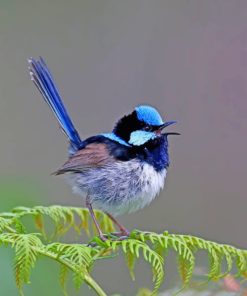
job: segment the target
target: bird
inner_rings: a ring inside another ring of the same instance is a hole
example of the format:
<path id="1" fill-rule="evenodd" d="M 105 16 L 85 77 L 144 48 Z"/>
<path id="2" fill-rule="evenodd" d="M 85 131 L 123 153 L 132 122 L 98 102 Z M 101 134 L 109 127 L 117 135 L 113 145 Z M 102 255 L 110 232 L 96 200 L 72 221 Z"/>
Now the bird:
<path id="1" fill-rule="evenodd" d="M 67 137 L 69 142 L 68 159 L 53 175 L 65 175 L 72 187 L 72 191 L 82 197 L 96 227 L 99 236 L 104 242 L 108 236 L 102 232 L 93 209 L 102 210 L 113 222 L 119 230 L 115 235 L 120 238 L 127 238 L 131 232 L 115 218 L 121 215 L 135 212 L 150 204 L 164 186 L 166 176 L 169 165 L 168 142 L 168 136 L 180 134 L 175 132 L 162 132 L 167 127 L 177 122 L 175 121 L 164 121 L 158 111 L 150 105 L 138 105 L 134 110 L 117 121 L 112 132 L 98 134 L 82 140 L 71 119 L 62 101 L 60 94 L 50 71 L 43 58 L 38 59 L 28 58 L 30 77 L 59 122 L 59 126 Z"/>

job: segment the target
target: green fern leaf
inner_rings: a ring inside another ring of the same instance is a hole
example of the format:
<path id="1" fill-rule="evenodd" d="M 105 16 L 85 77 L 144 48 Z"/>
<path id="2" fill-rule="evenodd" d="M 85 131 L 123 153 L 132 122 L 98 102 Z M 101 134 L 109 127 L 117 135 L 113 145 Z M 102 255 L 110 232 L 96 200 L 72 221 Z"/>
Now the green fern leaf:
<path id="1" fill-rule="evenodd" d="M 125 255 L 126 263 L 128 267 L 130 275 L 133 281 L 135 280 L 135 276 L 134 269 L 135 265 L 136 257 L 130 250 L 126 249 Z"/>
<path id="2" fill-rule="evenodd" d="M 52 238 L 63 235 L 69 231 L 72 227 L 79 235 L 82 230 L 86 231 L 87 235 L 90 235 L 90 229 L 89 225 L 91 220 L 88 209 L 73 207 L 66 207 L 54 205 L 49 207 L 37 206 L 33 208 L 21 207 L 17 207 L 12 210 L 12 213 L 3 213 L 7 217 L 12 217 L 12 214 L 19 219 L 26 215 L 30 215 L 34 217 L 37 229 L 41 232 L 44 237 L 46 237 L 45 233 L 45 229 L 43 221 L 43 216 L 47 216 L 54 222 L 55 228 Z M 106 214 L 100 211 L 95 210 L 95 215 L 99 220 L 101 228 L 105 233 L 114 231 L 114 226 L 112 222 Z"/>
<path id="3" fill-rule="evenodd" d="M 143 256 L 146 261 L 151 264 L 153 273 L 154 289 L 152 295 L 156 295 L 157 292 L 164 278 L 164 272 L 163 267 L 164 263 L 163 258 L 148 246 L 148 245 L 143 242 L 136 239 L 131 238 L 121 241 L 109 241 L 105 242 L 105 243 L 107 247 L 112 247 L 113 251 L 117 250 L 118 247 L 121 247 L 124 253 L 126 254 L 130 252 L 132 256 L 139 258 L 140 254 L 140 251 L 142 251 Z"/>
<path id="4" fill-rule="evenodd" d="M 88 270 L 93 262 L 92 249 L 84 245 L 78 244 L 73 244 L 73 245 L 58 243 L 54 243 L 47 246 L 47 250 L 57 254 L 58 258 L 62 258 L 64 260 L 69 262 L 73 267 L 73 280 L 76 288 L 79 289 L 84 279 L 84 275 L 88 273 Z M 64 285 L 64 279 L 67 279 L 63 277 L 62 278 L 62 282 Z M 64 273 L 61 275 L 65 275 Z"/>
<path id="5" fill-rule="evenodd" d="M 12 219 L 8 219 L 1 217 L 0 218 L 0 233 L 1 233 L 6 230 L 6 228 L 10 227 L 13 222 L 13 221 Z"/>
<path id="6" fill-rule="evenodd" d="M 167 250 L 170 248 L 175 250 L 178 254 L 178 267 L 181 278 L 183 282 L 183 287 L 188 285 L 192 277 L 195 264 L 195 258 L 193 253 L 184 240 L 179 237 L 175 235 L 168 234 L 167 232 L 163 234 L 158 234 L 149 232 L 145 232 L 140 235 L 140 239 L 144 242 L 150 241 L 152 243 L 153 247 L 157 252 L 159 254 L 163 254 L 164 258 L 167 254 Z M 137 237 L 139 234 L 137 231 Z"/>
<path id="7" fill-rule="evenodd" d="M 74 244 L 54 243 L 46 245 L 42 243 L 37 234 L 26 234 L 26 229 L 21 218 L 28 215 L 34 217 L 34 221 L 37 228 L 45 238 L 45 228 L 43 220 L 48 217 L 53 221 L 55 228 L 54 234 L 59 237 L 71 229 L 75 229 L 79 235 L 82 229 L 90 234 L 92 222 L 88 210 L 72 207 L 53 206 L 47 207 L 38 206 L 33 208 L 21 207 L 15 208 L 12 212 L 0 214 L 0 244 L 9 245 L 13 247 L 15 251 L 15 268 L 16 280 L 18 288 L 22 290 L 23 284 L 28 283 L 31 271 L 35 264 L 38 255 L 41 254 L 56 261 L 61 265 L 60 278 L 60 282 L 63 289 L 64 295 L 66 295 L 66 282 L 68 273 L 72 272 L 74 284 L 78 289 L 84 281 L 96 291 L 100 291 L 101 295 L 106 295 L 94 280 L 89 273 L 91 266 L 99 259 L 108 259 L 118 255 L 118 251 L 121 249 L 125 256 L 127 265 L 130 271 L 131 277 L 134 278 L 134 268 L 136 259 L 142 255 L 145 260 L 151 265 L 153 274 L 154 288 L 152 295 L 155 295 L 164 279 L 164 262 L 169 250 L 174 250 L 177 254 L 177 263 L 180 275 L 183 282 L 183 289 L 190 282 L 194 268 L 195 262 L 195 256 L 198 250 L 205 250 L 208 254 L 209 260 L 208 281 L 217 280 L 225 276 L 231 271 L 234 264 L 237 270 L 237 276 L 247 279 L 247 251 L 238 249 L 228 245 L 220 244 L 189 235 L 171 234 L 167 232 L 160 234 L 149 232 L 133 231 L 128 239 L 122 241 L 112 235 L 108 235 L 109 240 L 103 242 L 99 237 L 95 237 L 90 241 L 89 246 L 81 244 Z M 98 220 L 103 231 L 107 233 L 114 231 L 114 227 L 111 221 L 106 214 L 96 210 L 95 213 Z M 223 266 L 227 267 L 223 271 Z"/>
<path id="8" fill-rule="evenodd" d="M 14 262 L 15 270 L 15 276 L 17 287 L 21 292 L 24 283 L 29 283 L 31 271 L 35 264 L 38 254 L 35 248 L 43 246 L 39 238 L 34 234 L 30 234 L 4 233 L 0 235 L 0 240 L 9 244 L 15 249 L 15 258 Z"/>
<path id="9" fill-rule="evenodd" d="M 68 296 L 66 289 L 66 285 L 68 277 L 69 269 L 66 265 L 62 264 L 60 264 L 59 280 L 61 285 L 64 296 Z"/>

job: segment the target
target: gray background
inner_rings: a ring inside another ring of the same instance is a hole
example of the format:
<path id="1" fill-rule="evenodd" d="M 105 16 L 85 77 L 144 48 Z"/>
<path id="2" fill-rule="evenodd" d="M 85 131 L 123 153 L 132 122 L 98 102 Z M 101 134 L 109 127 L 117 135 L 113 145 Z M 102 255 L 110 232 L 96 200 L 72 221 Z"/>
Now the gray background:
<path id="1" fill-rule="evenodd" d="M 43 55 L 53 73 L 65 103 L 82 137 L 111 130 L 116 120 L 133 109 L 137 104 L 146 103 L 156 106 L 166 120 L 177 120 L 178 124 L 171 130 L 180 132 L 182 136 L 170 138 L 171 165 L 165 189 L 155 201 L 141 212 L 119 218 L 130 229 L 134 228 L 157 231 L 168 230 L 172 232 L 195 234 L 215 241 L 224 242 L 247 248 L 246 237 L 246 209 L 247 205 L 246 190 L 247 166 L 246 156 L 247 146 L 247 2 L 243 0 L 190 0 L 135 0 L 35 1 L 10 1 L 0 0 L 0 159 L 1 167 L 0 174 L 2 187 L 1 210 L 24 203 L 25 198 L 17 200 L 13 195 L 13 185 L 18 189 L 25 187 L 23 195 L 28 199 L 27 204 L 52 204 L 81 205 L 80 199 L 72 194 L 62 178 L 49 176 L 66 160 L 67 139 L 61 134 L 54 118 L 28 78 L 27 57 Z M 98 279 L 109 292 L 120 291 L 130 296 L 138 285 L 145 284 L 146 275 L 140 275 L 140 281 L 133 285 L 119 262 L 118 266 L 113 264 L 106 274 L 103 269 L 96 270 Z"/>

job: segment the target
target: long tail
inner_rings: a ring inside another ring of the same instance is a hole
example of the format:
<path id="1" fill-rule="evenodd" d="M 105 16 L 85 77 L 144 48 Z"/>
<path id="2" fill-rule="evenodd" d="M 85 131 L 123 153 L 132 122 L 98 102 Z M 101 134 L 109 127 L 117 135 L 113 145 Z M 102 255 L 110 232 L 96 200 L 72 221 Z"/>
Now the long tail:
<path id="1" fill-rule="evenodd" d="M 67 136 L 73 147 L 76 150 L 80 148 L 82 142 L 79 135 L 74 126 L 63 104 L 59 93 L 52 76 L 44 60 L 40 56 L 40 59 L 36 61 L 35 59 L 31 58 L 28 60 L 29 64 L 29 68 L 31 79 L 34 83 L 42 95 L 46 102 L 50 107 L 55 115 L 63 131 Z"/>

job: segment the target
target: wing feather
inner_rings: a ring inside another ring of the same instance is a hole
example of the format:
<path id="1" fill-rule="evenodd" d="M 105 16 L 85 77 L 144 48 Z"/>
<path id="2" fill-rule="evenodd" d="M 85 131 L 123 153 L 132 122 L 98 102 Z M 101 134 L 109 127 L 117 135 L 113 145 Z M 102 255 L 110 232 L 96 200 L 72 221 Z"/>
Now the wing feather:
<path id="1" fill-rule="evenodd" d="M 106 145 L 102 143 L 93 143 L 89 144 L 84 148 L 78 151 L 73 155 L 69 158 L 69 159 L 61 168 L 57 170 L 54 174 L 57 175 L 63 174 L 69 172 L 80 172 L 88 169 L 94 167 L 100 167 L 112 162 L 114 160 L 113 156 L 109 155 L 109 152 Z"/>

